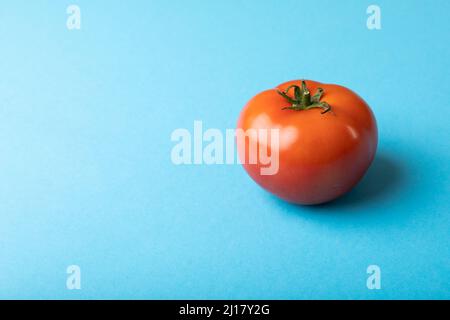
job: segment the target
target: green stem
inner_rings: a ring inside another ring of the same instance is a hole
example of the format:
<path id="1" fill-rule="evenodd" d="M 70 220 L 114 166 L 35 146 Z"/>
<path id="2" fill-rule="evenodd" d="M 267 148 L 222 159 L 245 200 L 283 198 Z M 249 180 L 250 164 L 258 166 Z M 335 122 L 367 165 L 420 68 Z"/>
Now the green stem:
<path id="1" fill-rule="evenodd" d="M 306 91 L 303 91 L 302 96 L 301 103 L 302 105 L 307 107 L 311 105 L 311 94 L 310 94 L 309 90 L 306 89 Z"/>
<path id="2" fill-rule="evenodd" d="M 286 99 L 291 105 L 288 107 L 283 108 L 283 110 L 296 110 L 294 111 L 308 110 L 314 108 L 319 108 L 323 109 L 322 114 L 326 113 L 331 110 L 331 106 L 327 103 L 323 101 L 320 101 L 324 91 L 322 88 L 318 88 L 315 94 L 311 98 L 311 94 L 307 86 L 305 81 L 302 81 L 302 86 L 292 85 L 288 87 L 285 91 L 278 91 L 278 93 Z M 290 97 L 288 94 L 291 89 L 294 89 L 294 98 Z"/>

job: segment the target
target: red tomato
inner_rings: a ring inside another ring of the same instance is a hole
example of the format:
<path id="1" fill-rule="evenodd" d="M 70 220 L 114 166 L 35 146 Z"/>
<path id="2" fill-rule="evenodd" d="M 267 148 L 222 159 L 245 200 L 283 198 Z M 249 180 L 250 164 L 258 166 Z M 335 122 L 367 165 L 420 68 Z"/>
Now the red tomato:
<path id="1" fill-rule="evenodd" d="M 251 154 L 266 148 L 269 155 L 276 155 L 275 150 L 271 150 L 273 146 L 259 136 L 248 135 L 247 140 L 238 139 L 237 143 L 240 159 L 249 175 L 262 187 L 268 191 L 289 202 L 308 205 L 324 203 L 332 200 L 344 194 L 354 187 L 363 177 L 373 160 L 376 152 L 378 138 L 376 121 L 372 112 L 364 100 L 352 91 L 342 86 L 331 84 L 324 84 L 308 80 L 303 81 L 293 81 L 282 84 L 276 88 L 265 91 L 252 98 L 243 109 L 239 118 L 237 128 L 246 131 L 250 129 L 279 129 L 278 157 L 278 171 L 271 175 L 263 175 L 261 169 L 268 165 L 259 158 L 251 164 L 248 160 Z M 252 144 L 258 149 L 251 148 Z"/>

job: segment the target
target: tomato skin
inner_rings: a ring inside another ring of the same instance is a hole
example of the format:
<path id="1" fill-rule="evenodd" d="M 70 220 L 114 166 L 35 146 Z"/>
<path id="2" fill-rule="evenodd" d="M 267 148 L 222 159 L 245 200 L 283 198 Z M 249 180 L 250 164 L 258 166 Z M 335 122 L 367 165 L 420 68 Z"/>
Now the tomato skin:
<path id="1" fill-rule="evenodd" d="M 352 91 L 342 86 L 305 80 L 308 88 L 313 94 L 319 87 L 325 89 L 321 101 L 325 101 L 332 107 L 331 111 L 323 114 L 321 109 L 299 110 L 282 110 L 290 104 L 286 99 L 278 94 L 278 90 L 284 91 L 290 85 L 301 85 L 301 79 L 281 84 L 277 88 L 265 91 L 252 98 L 243 109 L 238 120 L 237 128 L 245 131 L 249 129 L 279 129 L 279 171 L 273 175 L 261 175 L 261 168 L 268 167 L 259 160 L 253 164 L 248 163 L 249 144 L 238 140 L 238 151 L 243 166 L 249 175 L 263 188 L 288 202 L 306 205 L 321 204 L 335 199 L 351 190 L 363 177 L 375 157 L 378 140 L 378 135 L 375 117 L 366 102 Z M 256 137 L 258 148 L 263 148 L 262 142 Z"/>

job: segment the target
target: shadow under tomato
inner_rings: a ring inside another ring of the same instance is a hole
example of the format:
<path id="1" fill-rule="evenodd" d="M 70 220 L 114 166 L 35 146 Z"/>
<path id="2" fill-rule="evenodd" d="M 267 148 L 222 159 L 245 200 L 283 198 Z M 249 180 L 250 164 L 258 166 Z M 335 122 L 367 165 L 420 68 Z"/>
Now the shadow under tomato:
<path id="1" fill-rule="evenodd" d="M 354 208 L 376 202 L 378 204 L 392 200 L 398 192 L 401 192 L 406 183 L 406 176 L 404 170 L 404 164 L 400 164 L 396 158 L 387 154 L 380 152 L 377 156 L 366 174 L 357 186 L 351 191 L 345 195 L 333 201 L 323 204 L 311 206 L 304 206 L 292 204 L 287 204 L 288 206 L 301 208 L 310 211 L 331 211 L 349 208 Z M 276 199 L 277 201 L 284 202 L 283 200 Z"/>

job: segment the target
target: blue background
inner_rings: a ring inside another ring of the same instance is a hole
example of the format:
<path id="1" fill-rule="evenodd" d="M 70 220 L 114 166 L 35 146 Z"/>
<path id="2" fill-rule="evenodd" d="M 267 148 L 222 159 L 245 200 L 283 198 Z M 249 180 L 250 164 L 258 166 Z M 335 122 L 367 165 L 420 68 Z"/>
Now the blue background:
<path id="1" fill-rule="evenodd" d="M 19 1 L 1 2 L 0 19 L 0 298 L 20 298 L 283 299 L 405 299 L 450 298 L 449 137 L 450 1 L 350 1 L 128 1 Z M 380 140 L 376 160 L 364 180 L 348 195 L 325 206 L 303 207 L 287 204 L 260 190 L 239 165 L 181 166 L 172 165 L 170 133 L 179 127 L 192 130 L 193 120 L 202 120 L 205 128 L 233 129 L 241 108 L 254 94 L 288 80 L 301 78 L 342 84 L 359 93 L 371 106 L 378 120 Z M 366 26 L 366 8 L 374 2 L 382 8 L 382 31 L 369 31 Z M 66 7 L 74 3 L 81 7 L 82 30 L 70 32 L 66 27 Z M 73 263 L 82 269 L 82 290 L 66 290 L 66 268 Z M 373 263 L 382 267 L 382 290 L 368 290 L 366 268 Z"/>

